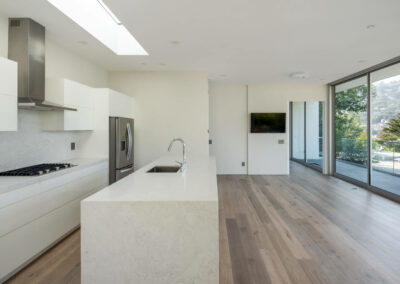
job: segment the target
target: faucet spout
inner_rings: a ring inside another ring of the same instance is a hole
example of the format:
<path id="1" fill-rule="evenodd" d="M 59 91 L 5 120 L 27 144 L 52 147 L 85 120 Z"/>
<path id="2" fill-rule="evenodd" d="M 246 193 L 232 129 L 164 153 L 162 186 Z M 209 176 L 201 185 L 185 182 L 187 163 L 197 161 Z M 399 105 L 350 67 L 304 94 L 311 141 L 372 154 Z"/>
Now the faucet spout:
<path id="1" fill-rule="evenodd" d="M 170 143 L 168 149 L 169 153 L 170 152 L 174 143 L 174 142 L 178 141 L 182 143 L 182 162 L 177 162 L 181 167 L 181 171 L 184 171 L 186 168 L 186 146 L 185 141 L 181 138 L 174 138 Z"/>

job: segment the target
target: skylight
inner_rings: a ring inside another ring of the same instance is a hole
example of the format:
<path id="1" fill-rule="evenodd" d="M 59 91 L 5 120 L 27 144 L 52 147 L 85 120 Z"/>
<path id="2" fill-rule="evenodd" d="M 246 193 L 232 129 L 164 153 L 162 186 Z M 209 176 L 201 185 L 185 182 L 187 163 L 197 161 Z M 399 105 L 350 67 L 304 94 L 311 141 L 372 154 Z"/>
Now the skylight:
<path id="1" fill-rule="evenodd" d="M 104 3 L 102 0 L 46 0 L 75 22 L 93 36 L 118 55 L 149 55 L 144 49 L 112 12 Z"/>

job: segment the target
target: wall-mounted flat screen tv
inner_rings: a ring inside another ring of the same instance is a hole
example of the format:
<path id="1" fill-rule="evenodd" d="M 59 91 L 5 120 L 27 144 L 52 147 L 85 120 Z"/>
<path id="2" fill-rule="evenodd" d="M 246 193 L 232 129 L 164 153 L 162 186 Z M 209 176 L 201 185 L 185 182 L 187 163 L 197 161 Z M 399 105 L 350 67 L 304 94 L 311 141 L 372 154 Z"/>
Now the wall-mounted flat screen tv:
<path id="1" fill-rule="evenodd" d="M 251 133 L 286 133 L 286 113 L 251 113 Z"/>

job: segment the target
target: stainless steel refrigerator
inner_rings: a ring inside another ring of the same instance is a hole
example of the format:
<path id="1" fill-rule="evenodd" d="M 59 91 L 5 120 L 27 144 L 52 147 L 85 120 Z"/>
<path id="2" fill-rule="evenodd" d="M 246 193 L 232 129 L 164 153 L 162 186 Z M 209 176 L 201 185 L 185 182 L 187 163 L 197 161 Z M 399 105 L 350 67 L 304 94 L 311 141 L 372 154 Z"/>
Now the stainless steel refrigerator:
<path id="1" fill-rule="evenodd" d="M 109 120 L 109 184 L 113 183 L 132 173 L 133 171 L 133 160 L 134 137 L 133 133 L 134 127 L 134 121 L 133 119 L 118 117 L 110 117 Z"/>

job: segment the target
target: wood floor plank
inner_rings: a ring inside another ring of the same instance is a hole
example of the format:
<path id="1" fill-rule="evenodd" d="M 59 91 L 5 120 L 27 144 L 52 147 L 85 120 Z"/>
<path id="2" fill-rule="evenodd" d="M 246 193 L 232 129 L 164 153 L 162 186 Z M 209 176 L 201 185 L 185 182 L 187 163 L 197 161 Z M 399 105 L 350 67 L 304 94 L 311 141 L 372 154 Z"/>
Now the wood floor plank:
<path id="1" fill-rule="evenodd" d="M 256 244 L 252 229 L 247 218 L 245 214 L 240 214 L 238 217 L 237 222 L 239 226 L 240 232 L 240 236 L 246 256 L 250 270 L 250 272 L 256 283 L 263 283 L 268 284 L 272 282 L 269 276 L 264 262 L 259 249 Z"/>
<path id="2" fill-rule="evenodd" d="M 290 279 L 287 272 L 285 268 L 282 264 L 279 258 L 276 258 L 276 254 L 274 254 L 274 250 L 266 251 L 268 250 L 262 249 L 260 251 L 264 262 L 267 268 L 267 270 L 271 279 L 271 283 L 278 284 L 288 284 L 293 283 Z"/>
<path id="3" fill-rule="evenodd" d="M 238 225 L 235 219 L 226 219 L 226 224 L 227 228 L 229 245 L 231 258 L 233 277 L 235 284 L 244 284 L 248 283 L 249 284 L 256 283 L 251 275 L 249 266 L 246 260 L 246 256 L 243 245 L 240 239 L 240 233 Z"/>
<path id="4" fill-rule="evenodd" d="M 233 283 L 232 267 L 228 239 L 227 229 L 225 221 L 226 217 L 225 214 L 226 210 L 225 199 L 222 193 L 222 189 L 219 193 L 219 199 L 220 203 L 219 208 L 219 240 L 220 244 L 219 249 L 219 283 Z M 218 182 L 218 187 L 221 188 L 223 187 L 222 181 L 220 179 Z"/>

